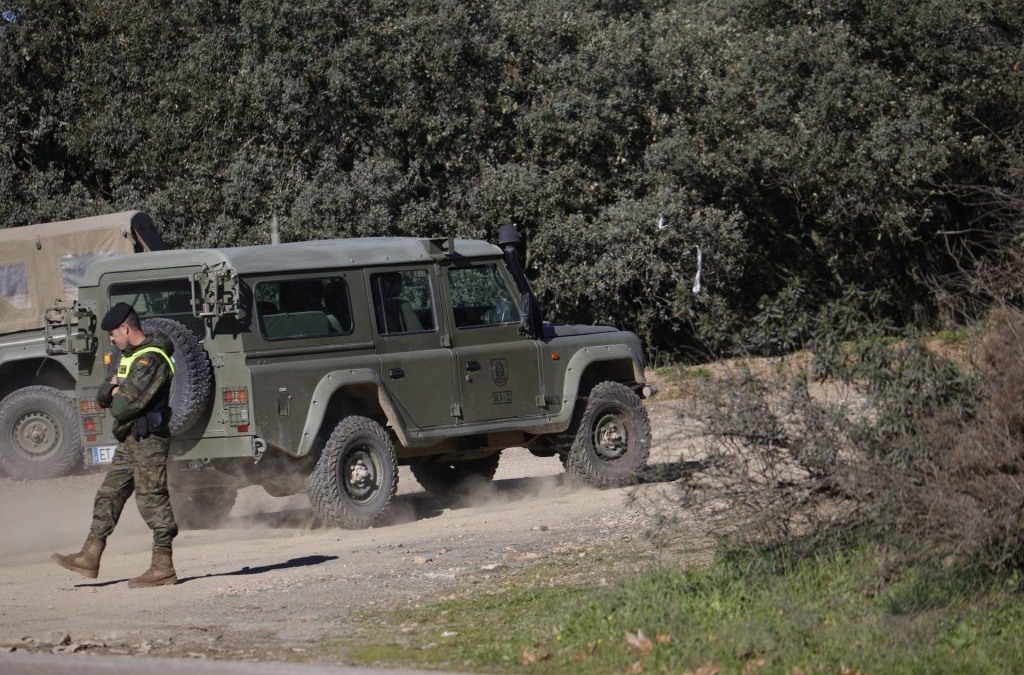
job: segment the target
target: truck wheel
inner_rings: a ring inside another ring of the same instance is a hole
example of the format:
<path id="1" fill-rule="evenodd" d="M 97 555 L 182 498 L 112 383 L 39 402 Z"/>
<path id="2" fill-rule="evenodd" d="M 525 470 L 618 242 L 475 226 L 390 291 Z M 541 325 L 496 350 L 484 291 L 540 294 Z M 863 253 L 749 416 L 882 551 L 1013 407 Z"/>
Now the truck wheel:
<path id="1" fill-rule="evenodd" d="M 176 523 L 181 529 L 208 529 L 217 527 L 225 521 L 233 508 L 237 497 L 238 488 L 170 489 L 170 499 Z"/>
<path id="2" fill-rule="evenodd" d="M 70 474 L 81 466 L 83 455 L 77 410 L 72 399 L 56 388 L 36 385 L 15 390 L 0 403 L 0 472 L 14 478 L 27 479 L 51 478 Z"/>
<path id="3" fill-rule="evenodd" d="M 383 427 L 371 419 L 359 416 L 349 416 L 340 421 L 331 435 L 308 481 L 308 494 L 313 510 L 325 524 L 350 529 L 368 528 L 385 513 L 397 489 L 398 477 L 397 463 L 393 442 Z"/>
<path id="4" fill-rule="evenodd" d="M 173 360 L 175 365 L 175 372 L 170 402 L 172 414 L 169 426 L 171 435 L 180 434 L 193 427 L 209 408 L 213 389 L 212 367 L 209 357 L 193 332 L 180 322 L 164 318 L 148 318 L 141 321 L 143 330 L 146 334 L 157 329 L 170 338 L 174 346 Z M 120 359 L 120 352 L 114 348 L 114 360 Z"/>
<path id="5" fill-rule="evenodd" d="M 494 478 L 500 459 L 500 451 L 486 457 L 462 461 L 425 462 L 411 464 L 410 468 L 415 478 L 425 490 L 431 493 L 442 495 L 458 489 L 464 484 L 475 479 L 481 479 L 486 482 Z"/>
<path id="6" fill-rule="evenodd" d="M 590 392 L 584 409 L 577 422 L 575 438 L 565 462 L 566 471 L 571 479 L 597 487 L 620 487 L 634 482 L 637 471 L 647 463 L 651 444 L 651 432 L 649 419 L 640 397 L 621 383 L 605 381 L 598 384 Z"/>

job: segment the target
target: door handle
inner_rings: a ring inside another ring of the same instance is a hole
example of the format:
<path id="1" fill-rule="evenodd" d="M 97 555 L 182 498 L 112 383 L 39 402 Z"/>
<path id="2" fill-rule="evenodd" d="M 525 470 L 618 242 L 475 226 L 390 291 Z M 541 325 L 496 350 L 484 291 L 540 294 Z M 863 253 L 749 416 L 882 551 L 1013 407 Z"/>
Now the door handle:
<path id="1" fill-rule="evenodd" d="M 393 367 L 388 369 L 389 379 L 401 379 L 405 377 L 404 369 L 398 368 Z"/>
<path id="2" fill-rule="evenodd" d="M 473 360 L 467 362 L 465 368 L 467 372 L 476 372 L 481 369 L 480 362 Z"/>

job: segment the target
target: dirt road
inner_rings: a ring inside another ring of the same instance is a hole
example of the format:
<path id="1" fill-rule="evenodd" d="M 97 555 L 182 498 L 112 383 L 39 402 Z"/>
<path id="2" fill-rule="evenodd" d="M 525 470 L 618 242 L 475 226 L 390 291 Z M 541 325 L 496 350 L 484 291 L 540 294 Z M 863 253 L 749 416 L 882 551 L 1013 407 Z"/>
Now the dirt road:
<path id="1" fill-rule="evenodd" d="M 563 484 L 561 465 L 556 458 L 539 459 L 518 448 L 504 453 L 495 480 L 452 502 L 425 494 L 405 467 L 401 471 L 399 492 L 386 525 L 366 530 L 310 529 L 311 514 L 306 497 L 270 498 L 258 487 L 243 490 L 227 524 L 219 530 L 184 531 L 174 543 L 179 582 L 176 586 L 128 590 L 125 580 L 147 569 L 151 536 L 133 505 L 129 505 L 105 553 L 99 578 L 93 582 L 63 570 L 48 560 L 51 552 L 77 550 L 87 532 L 93 495 L 101 479 L 99 474 L 36 482 L 0 481 L 0 649 L 205 657 L 262 660 L 304 660 L 304 654 L 323 659 L 321 644 L 352 634 L 351 615 L 366 608 L 430 602 L 472 584 L 483 584 L 512 568 L 553 560 L 582 560 L 597 547 L 612 545 L 622 554 L 617 565 L 641 566 L 644 553 L 645 509 L 628 503 L 627 490 L 574 489 Z M 685 435 L 673 400 L 648 403 L 655 437 L 651 471 L 638 491 L 649 496 L 668 489 L 681 472 Z"/>

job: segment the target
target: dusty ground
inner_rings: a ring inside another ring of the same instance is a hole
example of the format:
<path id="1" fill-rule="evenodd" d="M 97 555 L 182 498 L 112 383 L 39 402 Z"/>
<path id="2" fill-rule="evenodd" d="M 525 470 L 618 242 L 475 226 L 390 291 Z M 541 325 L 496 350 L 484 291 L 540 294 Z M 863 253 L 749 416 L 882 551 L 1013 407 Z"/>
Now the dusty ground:
<path id="1" fill-rule="evenodd" d="M 630 500 L 631 490 L 573 489 L 563 484 L 557 458 L 538 459 L 521 449 L 504 453 L 495 480 L 456 502 L 444 502 L 424 493 L 404 467 L 389 523 L 369 530 L 310 529 L 310 509 L 306 497 L 270 498 L 259 487 L 243 490 L 227 524 L 219 530 L 184 531 L 175 542 L 175 561 L 180 581 L 176 586 L 128 590 L 125 580 L 144 571 L 149 563 L 150 534 L 133 505 L 129 505 L 105 553 L 99 579 L 91 581 L 63 570 L 49 560 L 50 553 L 77 551 L 88 529 L 94 492 L 101 474 L 34 482 L 0 481 L 0 649 L 252 659 L 325 659 L 322 643 L 352 634 L 352 614 L 367 608 L 429 602 L 539 562 L 575 561 L 581 583 L 602 583 L 602 568 L 587 565 L 588 552 L 609 547 L 621 554 L 612 569 L 644 566 L 652 548 L 645 536 L 650 527 L 649 504 L 671 494 L 674 484 L 701 455 L 679 413 L 681 400 L 664 395 L 648 402 L 655 439 L 651 465 Z M 699 523 L 693 522 L 691 544 L 694 550 L 710 550 Z M 343 653 L 329 657 L 344 663 Z"/>

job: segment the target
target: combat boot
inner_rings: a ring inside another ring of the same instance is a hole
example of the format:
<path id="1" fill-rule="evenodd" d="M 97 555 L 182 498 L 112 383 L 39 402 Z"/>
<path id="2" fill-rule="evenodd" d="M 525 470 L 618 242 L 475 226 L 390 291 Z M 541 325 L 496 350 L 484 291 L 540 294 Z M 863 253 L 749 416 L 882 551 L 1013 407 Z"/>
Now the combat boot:
<path id="1" fill-rule="evenodd" d="M 151 566 L 145 573 L 128 581 L 128 588 L 139 588 L 175 584 L 177 579 L 172 560 L 172 552 L 170 547 L 153 546 Z"/>
<path id="2" fill-rule="evenodd" d="M 105 548 L 105 541 L 93 534 L 89 534 L 79 553 L 64 555 L 56 553 L 52 554 L 51 559 L 63 568 L 76 572 L 88 578 L 97 579 L 101 556 Z"/>

